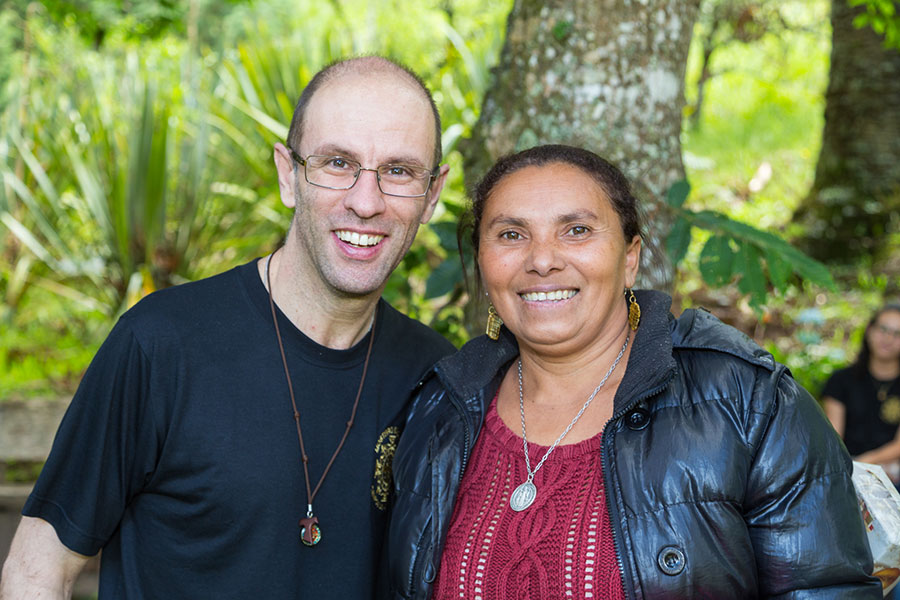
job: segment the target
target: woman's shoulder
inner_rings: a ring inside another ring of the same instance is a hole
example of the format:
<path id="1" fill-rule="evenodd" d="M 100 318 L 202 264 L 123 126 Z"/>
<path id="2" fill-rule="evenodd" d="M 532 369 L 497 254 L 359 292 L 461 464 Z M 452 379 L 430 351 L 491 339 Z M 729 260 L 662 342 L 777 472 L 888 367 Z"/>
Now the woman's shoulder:
<path id="1" fill-rule="evenodd" d="M 770 352 L 761 347 L 747 335 L 734 327 L 723 322 L 710 312 L 704 309 L 687 309 L 678 317 L 674 319 L 671 330 L 672 336 L 673 351 L 697 350 L 714 352 L 724 354 L 772 371 L 776 370 L 777 364 Z"/>

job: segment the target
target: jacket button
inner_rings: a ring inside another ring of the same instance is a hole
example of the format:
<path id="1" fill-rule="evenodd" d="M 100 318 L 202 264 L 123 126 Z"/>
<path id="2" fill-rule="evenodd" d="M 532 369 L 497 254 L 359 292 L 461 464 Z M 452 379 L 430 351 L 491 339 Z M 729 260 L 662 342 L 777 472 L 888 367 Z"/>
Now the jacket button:
<path id="1" fill-rule="evenodd" d="M 658 553 L 658 564 L 663 573 L 674 576 L 679 574 L 684 570 L 686 563 L 685 555 L 679 547 L 671 546 L 666 546 Z"/>
<path id="2" fill-rule="evenodd" d="M 626 414 L 625 422 L 628 428 L 635 431 L 644 429 L 649 425 L 650 419 L 650 415 L 648 410 L 642 407 L 638 407 Z"/>

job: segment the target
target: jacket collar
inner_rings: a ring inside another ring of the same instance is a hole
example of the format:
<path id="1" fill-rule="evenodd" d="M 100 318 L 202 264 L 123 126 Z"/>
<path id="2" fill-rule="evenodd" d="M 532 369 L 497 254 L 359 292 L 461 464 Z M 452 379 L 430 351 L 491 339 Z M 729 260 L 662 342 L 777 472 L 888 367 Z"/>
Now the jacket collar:
<path id="1" fill-rule="evenodd" d="M 465 401 L 485 390 L 498 374 L 504 374 L 512 360 L 518 356 L 518 346 L 514 336 L 504 325 L 497 340 L 491 340 L 485 334 L 473 339 L 464 345 L 457 353 L 441 359 L 435 366 L 434 370 L 445 388 L 460 400 Z"/>
<path id="2" fill-rule="evenodd" d="M 642 317 L 629 358 L 625 375 L 619 387 L 614 403 L 615 413 L 625 410 L 639 398 L 642 392 L 659 386 L 670 379 L 675 369 L 675 362 L 672 356 L 672 344 L 669 309 L 671 305 L 671 297 L 658 291 L 636 290 L 635 294 L 641 307 Z M 484 335 L 475 338 L 463 346 L 458 353 L 444 358 L 436 364 L 434 371 L 446 389 L 460 400 L 466 402 L 482 394 L 491 384 L 499 381 L 498 375 L 504 374 L 513 360 L 518 356 L 518 345 L 514 337 L 504 325 L 498 340 L 492 340 Z M 494 390 L 487 390 L 491 397 Z"/>
<path id="3" fill-rule="evenodd" d="M 771 370 L 776 367 L 772 356 L 742 333 L 724 324 L 706 311 L 689 309 L 677 320 L 670 313 L 671 299 L 666 293 L 650 290 L 634 290 L 642 313 L 641 324 L 637 330 L 625 373 L 614 398 L 614 418 L 619 416 L 641 401 L 667 386 L 676 373 L 676 362 L 673 354 L 676 349 L 702 349 L 724 352 Z M 476 399 L 485 403 L 490 401 L 502 377 L 518 354 L 518 345 L 514 337 L 504 325 L 498 340 L 492 340 L 483 335 L 471 340 L 458 352 L 439 361 L 434 370 L 446 389 L 464 404 Z M 468 406 L 469 410 L 479 411 L 479 407 Z"/>
<path id="4" fill-rule="evenodd" d="M 613 418 L 620 416 L 636 403 L 666 386 L 675 374 L 676 365 L 672 352 L 671 324 L 675 322 L 670 313 L 671 299 L 666 293 L 650 290 L 635 290 L 635 296 L 641 309 L 641 321 L 636 333 L 624 376 L 615 395 Z"/>

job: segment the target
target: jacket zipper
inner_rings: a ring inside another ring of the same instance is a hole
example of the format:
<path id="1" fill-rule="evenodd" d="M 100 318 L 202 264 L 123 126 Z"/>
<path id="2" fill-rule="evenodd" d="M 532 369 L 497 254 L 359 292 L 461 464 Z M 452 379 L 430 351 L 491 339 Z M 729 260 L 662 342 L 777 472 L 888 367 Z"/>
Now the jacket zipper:
<path id="1" fill-rule="evenodd" d="M 410 597 L 415 596 L 414 582 L 415 576 L 424 562 L 422 554 L 424 549 L 422 543 L 427 537 L 425 531 L 431 531 L 431 554 L 430 561 L 434 560 L 436 549 L 436 522 L 434 515 L 436 501 L 432 490 L 432 509 L 429 520 L 417 546 L 416 557 L 413 568 L 410 573 L 410 579 L 408 583 L 408 588 L 411 592 Z M 465 411 L 459 400 L 451 393 L 446 394 L 457 411 L 463 424 L 463 454 L 459 477 L 459 483 L 461 481 L 469 459 L 471 434 L 469 423 L 465 416 Z M 429 444 L 428 458 L 432 469 L 434 469 L 433 446 L 433 437 Z M 424 572 L 421 575 L 424 580 Z"/>
<path id="2" fill-rule="evenodd" d="M 428 532 L 433 530 L 433 509 L 425 525 L 417 543 L 413 565 L 409 573 L 409 577 L 406 588 L 408 598 L 413 598 L 416 592 L 415 585 L 416 576 L 419 570 L 419 567 L 423 560 L 424 546 L 425 539 L 428 539 Z M 433 466 L 433 449 L 434 441 L 433 438 L 429 441 L 427 457 L 428 463 Z"/>
<path id="3" fill-rule="evenodd" d="M 619 419 L 635 406 L 661 392 L 671 381 L 672 375 L 665 382 L 636 399 L 611 417 L 604 426 L 601 445 L 601 468 L 607 490 L 607 499 L 613 490 L 608 477 L 608 471 L 606 463 L 607 454 L 606 450 L 607 444 L 612 445 L 613 434 L 608 434 L 607 425 Z M 634 574 L 632 574 L 627 586 L 624 579 L 626 574 L 622 557 L 622 552 L 620 536 L 624 537 L 624 527 L 621 523 L 622 518 L 619 513 L 618 498 L 614 498 L 613 502 L 609 503 L 613 513 L 613 525 L 612 529 L 615 553 L 619 569 L 623 577 L 623 586 L 626 596 L 630 600 L 636 599 L 637 595 L 633 587 Z"/>
<path id="4" fill-rule="evenodd" d="M 457 410 L 464 426 L 464 437 L 463 454 L 460 472 L 459 475 L 459 482 L 460 484 L 468 463 L 470 450 L 470 428 L 468 420 L 467 421 L 465 410 L 459 400 L 458 401 L 453 393 L 447 393 L 452 403 Z"/>

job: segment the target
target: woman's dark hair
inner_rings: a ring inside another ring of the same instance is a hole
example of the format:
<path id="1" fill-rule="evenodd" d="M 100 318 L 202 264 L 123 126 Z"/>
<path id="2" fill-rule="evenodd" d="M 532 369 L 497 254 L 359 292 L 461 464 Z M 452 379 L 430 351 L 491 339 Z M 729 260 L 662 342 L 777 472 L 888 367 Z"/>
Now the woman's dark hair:
<path id="1" fill-rule="evenodd" d="M 867 339 L 868 333 L 871 328 L 882 314 L 893 311 L 900 313 L 900 304 L 889 303 L 884 305 L 873 314 L 867 325 L 863 336 L 861 349 L 853 366 L 856 377 L 862 379 L 869 377 L 869 362 L 871 355 L 871 350 Z"/>
<path id="2" fill-rule="evenodd" d="M 586 149 L 564 145 L 542 145 L 502 157 L 491 168 L 474 188 L 469 209 L 460 219 L 457 231 L 457 239 L 464 267 L 466 262 L 463 250 L 463 241 L 467 231 L 474 251 L 476 284 L 480 286 L 480 276 L 477 260 L 479 249 L 479 239 L 482 216 L 487 201 L 498 184 L 506 177 L 526 167 L 562 164 L 576 167 L 594 179 L 607 197 L 618 216 L 626 243 L 630 242 L 635 235 L 641 235 L 642 226 L 638 202 L 633 193 L 629 182 L 619 169 L 601 157 Z"/>

